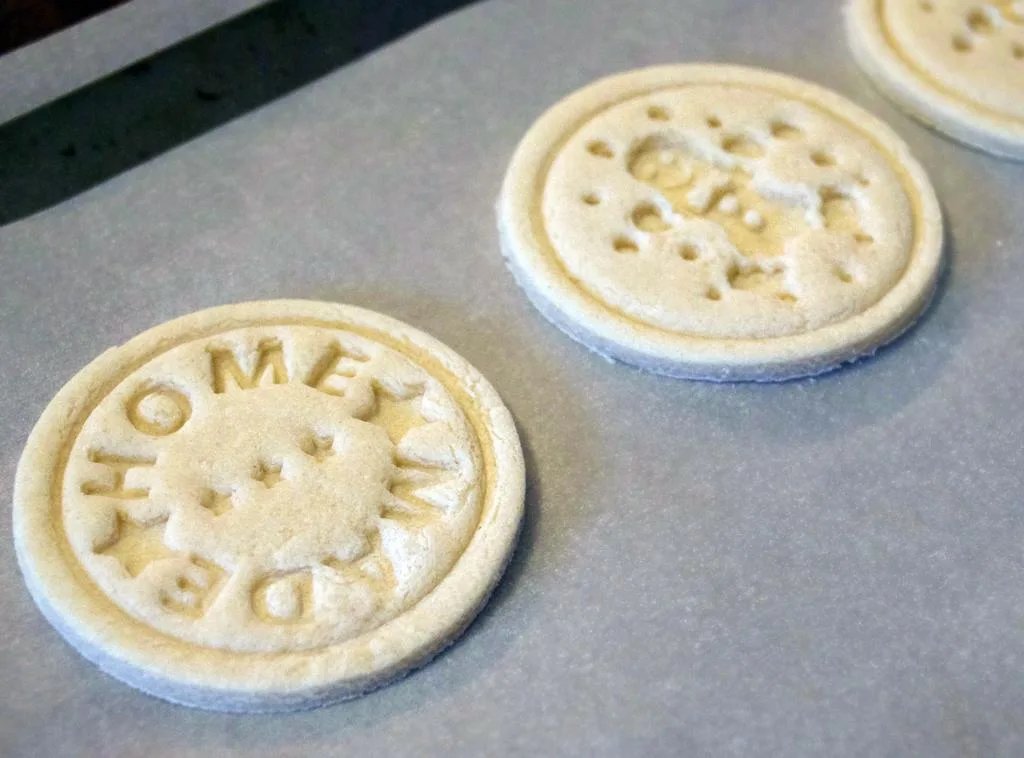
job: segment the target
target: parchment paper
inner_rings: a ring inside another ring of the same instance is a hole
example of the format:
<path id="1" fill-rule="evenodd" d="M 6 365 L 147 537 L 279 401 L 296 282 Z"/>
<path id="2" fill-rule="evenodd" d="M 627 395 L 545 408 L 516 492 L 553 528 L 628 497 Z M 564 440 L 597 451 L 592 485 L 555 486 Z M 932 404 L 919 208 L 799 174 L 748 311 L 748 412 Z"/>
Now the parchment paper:
<path id="1" fill-rule="evenodd" d="M 412 677 L 358 701 L 298 715 L 241 717 L 190 711 L 149 698 L 103 675 L 72 651 L 36 612 L 16 568 L 8 516 L 0 520 L 0 756 L 405 756 L 564 755 L 609 756 L 1018 756 L 1024 753 L 1024 402 L 1024 167 L 992 159 L 932 134 L 888 105 L 860 74 L 844 46 L 838 1 L 493 0 L 448 17 L 302 90 L 33 218 L 0 229 L 0 503 L 9 504 L 17 457 L 34 421 L 59 387 L 100 351 L 166 319 L 214 304 L 279 296 L 337 300 L 377 309 L 427 330 L 464 355 L 496 385 L 515 415 L 529 457 L 528 519 L 517 556 L 496 596 L 459 644 Z M 601 75 L 649 63 L 714 60 L 764 66 L 831 86 L 892 123 L 931 173 L 950 227 L 951 266 L 934 306 L 911 333 L 875 358 L 817 380 L 770 386 L 717 386 L 656 378 L 595 357 L 544 322 L 513 283 L 498 254 L 492 206 L 509 154 L 529 124 L 554 100 Z"/>

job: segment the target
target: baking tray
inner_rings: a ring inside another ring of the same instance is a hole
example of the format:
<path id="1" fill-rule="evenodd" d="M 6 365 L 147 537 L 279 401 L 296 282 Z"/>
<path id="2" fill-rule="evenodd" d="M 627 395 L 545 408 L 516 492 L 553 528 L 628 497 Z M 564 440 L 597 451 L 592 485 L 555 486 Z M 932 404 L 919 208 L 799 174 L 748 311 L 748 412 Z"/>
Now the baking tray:
<path id="1" fill-rule="evenodd" d="M 131 0 L 125 4 L 108 10 L 0 56 L 0 125 L 81 87 L 265 2 L 261 0 Z"/>
<path id="2" fill-rule="evenodd" d="M 528 516 L 517 555 L 494 599 L 460 642 L 418 674 L 361 700 L 297 715 L 240 717 L 186 710 L 149 698 L 101 674 L 64 644 L 33 607 L 16 568 L 7 517 L 0 524 L 0 756 L 406 756 L 559 755 L 620 756 L 1018 756 L 1024 753 L 1024 467 L 1022 381 L 1024 373 L 1024 167 L 990 158 L 936 136 L 892 108 L 859 73 L 844 46 L 840 3 L 648 0 L 642 3 L 492 0 L 450 16 L 316 83 L 49 210 L 0 230 L 0 502 L 9 503 L 17 456 L 32 425 L 57 388 L 100 351 L 166 319 L 214 304 L 261 298 L 298 297 L 344 301 L 379 310 L 429 331 L 465 356 L 494 382 L 516 417 L 529 459 Z M 492 204 L 511 151 L 532 120 L 559 97 L 604 74 L 649 64 L 700 59 L 763 66 L 831 86 L 891 123 L 929 171 L 944 204 L 951 263 L 935 302 L 916 328 L 877 356 L 822 378 L 772 386 L 700 384 L 650 376 L 597 358 L 544 322 L 515 286 L 498 253 Z"/>

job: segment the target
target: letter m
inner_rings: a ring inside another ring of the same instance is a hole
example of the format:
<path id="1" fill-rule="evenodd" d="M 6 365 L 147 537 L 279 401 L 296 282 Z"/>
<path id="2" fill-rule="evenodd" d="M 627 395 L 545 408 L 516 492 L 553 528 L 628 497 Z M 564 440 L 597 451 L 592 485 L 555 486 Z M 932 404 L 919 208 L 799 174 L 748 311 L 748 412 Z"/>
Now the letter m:
<path id="1" fill-rule="evenodd" d="M 251 372 L 247 373 L 239 364 L 233 351 L 227 348 L 211 347 L 207 349 L 211 357 L 211 369 L 214 393 L 227 392 L 232 382 L 238 389 L 253 389 L 264 383 L 263 378 L 269 371 L 271 375 L 271 384 L 284 384 L 289 380 L 281 343 L 273 338 L 259 342 L 256 355 L 251 363 Z"/>

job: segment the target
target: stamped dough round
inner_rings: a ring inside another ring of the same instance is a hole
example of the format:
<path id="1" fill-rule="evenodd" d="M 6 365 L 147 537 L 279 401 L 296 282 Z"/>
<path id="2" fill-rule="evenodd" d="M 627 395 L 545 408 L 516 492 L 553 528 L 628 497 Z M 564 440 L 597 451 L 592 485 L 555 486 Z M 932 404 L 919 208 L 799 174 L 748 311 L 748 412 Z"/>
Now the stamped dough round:
<path id="1" fill-rule="evenodd" d="M 355 307 L 302 301 L 270 301 L 213 308 L 163 324 L 100 356 L 67 384 L 41 415 L 19 464 L 14 495 L 14 529 L 18 556 L 28 587 L 43 613 L 71 644 L 108 673 L 149 693 L 181 704 L 231 711 L 272 711 L 305 708 L 362 694 L 420 665 L 456 638 L 485 602 L 512 552 L 523 510 L 525 468 L 512 417 L 485 378 L 447 347 L 405 324 Z"/>
<path id="2" fill-rule="evenodd" d="M 960 141 L 997 155 L 1024 160 L 1024 0 L 850 0 L 847 10 L 847 28 L 850 45 L 859 64 L 890 97 L 926 123 Z"/>
<path id="3" fill-rule="evenodd" d="M 600 80 L 559 102 L 536 122 L 518 146 L 506 175 L 497 209 L 502 249 L 516 278 L 542 313 L 566 333 L 602 355 L 662 374 L 707 380 L 777 380 L 820 373 L 869 353 L 904 331 L 929 302 L 940 269 L 943 231 L 940 210 L 929 181 L 904 144 L 887 126 L 836 94 L 792 78 L 750 69 L 713 65 L 680 65 L 645 69 Z"/>

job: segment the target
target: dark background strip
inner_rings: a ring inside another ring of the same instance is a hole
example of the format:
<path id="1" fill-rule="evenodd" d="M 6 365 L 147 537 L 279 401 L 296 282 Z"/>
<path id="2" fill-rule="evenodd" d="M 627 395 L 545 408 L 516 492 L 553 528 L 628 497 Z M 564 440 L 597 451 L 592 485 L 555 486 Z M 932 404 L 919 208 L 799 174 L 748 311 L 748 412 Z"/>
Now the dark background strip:
<path id="1" fill-rule="evenodd" d="M 281 0 L 259 8 L 8 123 L 0 125 L 0 226 L 48 208 L 201 134 L 257 108 L 320 77 L 443 14 L 469 4 L 473 0 Z"/>

